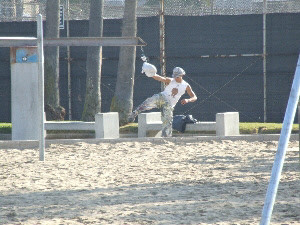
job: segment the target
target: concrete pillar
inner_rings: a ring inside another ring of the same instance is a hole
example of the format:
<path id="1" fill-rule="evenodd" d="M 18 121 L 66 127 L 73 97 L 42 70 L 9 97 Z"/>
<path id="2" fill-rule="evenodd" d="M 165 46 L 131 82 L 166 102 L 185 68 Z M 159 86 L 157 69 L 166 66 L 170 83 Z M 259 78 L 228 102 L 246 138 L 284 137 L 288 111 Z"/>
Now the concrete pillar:
<path id="1" fill-rule="evenodd" d="M 239 113 L 237 112 L 227 112 L 225 113 L 217 113 L 216 116 L 216 135 L 219 136 L 226 136 L 239 135 Z"/>
<path id="2" fill-rule="evenodd" d="M 161 112 L 152 112 L 148 113 L 142 113 L 138 115 L 138 137 L 145 137 L 147 136 L 147 132 L 148 130 L 149 124 L 154 123 L 161 122 Z M 162 129 L 160 123 L 160 128 L 158 129 Z"/>
<path id="3" fill-rule="evenodd" d="M 96 138 L 109 139 L 114 139 L 119 138 L 119 117 L 117 112 L 110 112 L 106 113 L 97 113 L 95 116 L 95 136 Z"/>
<path id="4" fill-rule="evenodd" d="M 38 119 L 39 121 L 38 110 L 38 64 L 37 47 L 12 47 L 10 51 L 11 75 L 11 101 L 12 130 L 12 140 L 39 140 L 39 126 Z"/>

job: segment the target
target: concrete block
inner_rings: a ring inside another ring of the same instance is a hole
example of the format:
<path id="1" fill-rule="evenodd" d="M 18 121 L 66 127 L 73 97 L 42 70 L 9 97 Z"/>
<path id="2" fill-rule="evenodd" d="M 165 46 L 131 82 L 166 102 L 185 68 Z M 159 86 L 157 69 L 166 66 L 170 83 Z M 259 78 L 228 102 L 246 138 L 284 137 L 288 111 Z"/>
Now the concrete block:
<path id="1" fill-rule="evenodd" d="M 193 124 L 186 124 L 186 130 L 184 131 L 216 131 L 216 122 L 197 122 Z"/>
<path id="2" fill-rule="evenodd" d="M 25 47 L 23 48 L 11 48 L 11 105 L 12 127 L 12 140 L 39 140 L 39 124 L 37 118 L 39 118 L 38 113 L 38 72 L 37 51 L 36 47 Z"/>
<path id="3" fill-rule="evenodd" d="M 194 124 L 186 124 L 186 131 L 216 131 L 216 136 L 228 136 L 239 135 L 239 112 L 227 112 L 225 113 L 218 113 L 216 116 L 216 122 L 198 122 Z M 143 113 L 139 114 L 138 121 L 138 137 L 147 137 L 147 131 L 158 131 L 162 129 L 161 112 L 152 112 L 150 113 Z"/>
<path id="4" fill-rule="evenodd" d="M 45 124 L 45 130 L 95 130 L 95 122 L 91 122 L 73 121 L 46 121 Z"/>
<path id="5" fill-rule="evenodd" d="M 112 139 L 119 138 L 119 117 L 117 112 L 110 112 L 106 113 L 97 113 L 95 116 L 95 137 L 97 138 L 108 139 Z"/>
<path id="6" fill-rule="evenodd" d="M 146 137 L 147 135 L 147 131 L 150 130 L 161 130 L 162 128 L 161 116 L 161 112 L 152 112 L 148 113 L 142 113 L 138 115 L 138 137 Z"/>
<path id="7" fill-rule="evenodd" d="M 217 113 L 216 116 L 216 135 L 219 136 L 230 136 L 239 135 L 239 113 L 237 112 L 226 112 L 224 113 Z"/>

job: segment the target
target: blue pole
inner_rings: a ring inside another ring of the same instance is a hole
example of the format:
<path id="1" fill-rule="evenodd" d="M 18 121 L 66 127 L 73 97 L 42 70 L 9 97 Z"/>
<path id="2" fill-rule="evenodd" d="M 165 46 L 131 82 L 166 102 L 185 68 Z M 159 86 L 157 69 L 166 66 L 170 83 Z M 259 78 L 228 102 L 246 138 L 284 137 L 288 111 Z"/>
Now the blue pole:
<path id="1" fill-rule="evenodd" d="M 266 197 L 262 213 L 262 217 L 259 225 L 268 225 L 270 222 L 273 208 L 275 200 L 281 173 L 288 144 L 297 107 L 300 91 L 300 54 L 298 60 L 298 61 L 294 78 L 289 98 L 288 103 L 285 114 L 283 125 L 280 136 L 276 155 L 272 170 L 270 181 L 266 195 Z"/>

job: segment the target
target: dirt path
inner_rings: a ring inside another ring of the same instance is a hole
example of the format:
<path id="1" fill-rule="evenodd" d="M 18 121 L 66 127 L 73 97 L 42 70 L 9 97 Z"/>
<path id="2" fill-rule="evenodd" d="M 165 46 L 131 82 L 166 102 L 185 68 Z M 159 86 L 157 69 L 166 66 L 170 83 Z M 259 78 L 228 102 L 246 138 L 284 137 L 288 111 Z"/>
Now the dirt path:
<path id="1" fill-rule="evenodd" d="M 192 143 L 175 143 L 167 141 L 161 143 L 139 142 L 89 144 L 83 142 L 72 145 L 52 144 L 46 151 L 46 162 L 38 162 L 38 149 L 16 150 L 18 149 L 1 150 L 0 165 L 0 224 L 185 224 L 259 224 L 263 204 L 278 142 L 215 141 Z M 272 218 L 271 224 L 300 224 L 300 171 L 298 142 L 294 141 L 289 144 Z"/>

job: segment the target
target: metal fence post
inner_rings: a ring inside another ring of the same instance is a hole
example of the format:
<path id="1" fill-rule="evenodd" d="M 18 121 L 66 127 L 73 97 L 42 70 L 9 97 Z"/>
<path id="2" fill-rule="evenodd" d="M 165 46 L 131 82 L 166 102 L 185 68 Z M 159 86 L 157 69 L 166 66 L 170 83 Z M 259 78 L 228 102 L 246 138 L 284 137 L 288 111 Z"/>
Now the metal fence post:
<path id="1" fill-rule="evenodd" d="M 299 56 L 295 74 L 287 106 L 284 119 L 283 125 L 278 143 L 278 147 L 272 170 L 270 181 L 267 192 L 262 214 L 261 225 L 267 225 L 270 223 L 273 207 L 275 200 L 279 182 L 282 169 L 286 152 L 294 120 L 299 99 L 300 91 L 300 53 Z"/>
<path id="2" fill-rule="evenodd" d="M 40 13 L 37 17 L 37 37 L 38 57 L 38 105 L 39 109 L 38 111 L 39 117 L 39 121 L 38 121 L 40 125 L 39 128 L 39 157 L 40 161 L 44 161 L 45 159 L 45 146 L 44 123 L 45 119 L 44 108 L 44 61 L 43 40 L 43 23 L 42 16 Z"/>
<path id="3" fill-rule="evenodd" d="M 160 62 L 161 72 L 161 76 L 166 77 L 166 68 L 165 51 L 165 29 L 164 12 L 164 0 L 160 0 L 160 8 L 159 17 L 160 19 L 159 23 L 160 41 Z M 161 90 L 164 90 L 165 86 L 165 85 L 162 81 L 161 86 Z"/>
<path id="4" fill-rule="evenodd" d="M 267 55 L 266 46 L 266 23 L 267 5 L 267 0 L 264 0 L 263 3 L 263 85 L 264 91 L 263 89 L 264 97 L 264 122 L 267 122 L 267 89 L 266 91 L 267 85 L 267 77 L 266 60 L 266 53 Z"/>

